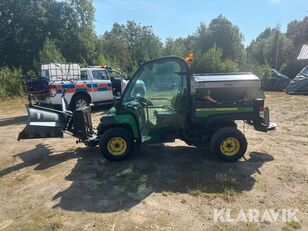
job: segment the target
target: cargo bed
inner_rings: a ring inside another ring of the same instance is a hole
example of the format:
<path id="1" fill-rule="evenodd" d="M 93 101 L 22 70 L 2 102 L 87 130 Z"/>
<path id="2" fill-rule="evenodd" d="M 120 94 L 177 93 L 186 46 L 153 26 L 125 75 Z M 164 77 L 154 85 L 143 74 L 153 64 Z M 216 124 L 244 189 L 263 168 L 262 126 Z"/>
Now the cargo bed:
<path id="1" fill-rule="evenodd" d="M 251 73 L 217 73 L 213 74 L 197 74 L 193 75 L 192 82 L 192 92 L 195 98 L 201 100 L 205 100 L 209 99 L 213 102 L 222 102 L 231 103 L 241 101 L 248 101 L 252 102 L 256 97 L 260 88 L 260 79 L 255 75 Z"/>

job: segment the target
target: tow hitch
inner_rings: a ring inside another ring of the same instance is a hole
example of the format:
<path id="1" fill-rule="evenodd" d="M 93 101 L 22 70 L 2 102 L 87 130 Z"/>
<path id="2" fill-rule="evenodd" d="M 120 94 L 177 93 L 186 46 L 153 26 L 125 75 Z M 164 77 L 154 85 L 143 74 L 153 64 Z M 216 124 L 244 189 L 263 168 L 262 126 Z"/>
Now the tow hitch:
<path id="1" fill-rule="evenodd" d="M 270 122 L 270 115 L 269 108 L 267 107 L 265 107 L 262 113 L 263 113 L 263 117 L 262 121 L 253 124 L 256 131 L 266 132 L 275 130 L 278 124 Z"/>

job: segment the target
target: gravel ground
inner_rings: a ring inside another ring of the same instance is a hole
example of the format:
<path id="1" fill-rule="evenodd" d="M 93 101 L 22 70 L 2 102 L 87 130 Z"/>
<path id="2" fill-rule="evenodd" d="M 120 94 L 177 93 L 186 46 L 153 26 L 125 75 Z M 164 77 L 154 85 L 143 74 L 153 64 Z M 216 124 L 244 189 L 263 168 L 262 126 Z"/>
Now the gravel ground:
<path id="1" fill-rule="evenodd" d="M 308 230 L 308 96 L 291 96 L 284 93 L 267 93 L 267 103 L 271 109 L 271 119 L 278 123 L 277 131 L 265 134 L 257 132 L 248 126 L 238 126 L 244 131 L 249 143 L 247 154 L 242 160 L 236 163 L 221 163 L 208 154 L 208 150 L 189 146 L 180 141 L 159 145 L 145 146 L 129 160 L 122 162 L 109 162 L 102 157 L 97 148 L 87 148 L 80 144 L 76 144 L 74 138 L 67 136 L 63 139 L 28 140 L 17 142 L 16 137 L 24 126 L 26 119 L 26 112 L 21 100 L 0 103 L 0 194 L 1 201 L 0 220 L 0 230 L 293 230 L 297 229 Z M 241 210 L 247 215 L 252 208 L 264 215 L 267 211 L 281 212 L 277 221 L 264 219 L 260 222 L 251 222 L 241 219 L 241 222 L 227 222 L 227 218 L 218 222 L 214 220 L 215 210 L 223 209 L 231 214 L 231 218 L 236 218 Z M 283 209 L 297 209 L 296 219 L 289 222 L 282 219 Z M 106 108 L 95 108 L 93 115 L 95 125 Z"/>

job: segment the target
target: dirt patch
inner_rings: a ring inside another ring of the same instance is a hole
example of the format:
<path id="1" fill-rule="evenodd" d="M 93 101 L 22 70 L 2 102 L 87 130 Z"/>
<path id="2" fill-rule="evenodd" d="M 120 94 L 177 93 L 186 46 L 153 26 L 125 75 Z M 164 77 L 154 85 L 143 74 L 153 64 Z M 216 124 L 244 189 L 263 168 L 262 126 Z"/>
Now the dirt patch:
<path id="1" fill-rule="evenodd" d="M 76 145 L 74 138 L 67 136 L 63 139 L 52 139 L 16 142 L 16 138 L 26 122 L 26 112 L 22 102 L 2 104 L 0 111 L 0 195 L 1 199 L 0 230 L 155 230 L 293 230 L 297 228 L 308 229 L 308 170 L 308 96 L 292 96 L 281 93 L 267 93 L 267 102 L 271 109 L 271 119 L 279 124 L 276 132 L 265 134 L 257 132 L 248 126 L 239 125 L 248 138 L 249 147 L 245 158 L 236 163 L 220 163 L 208 154 L 208 150 L 189 146 L 180 141 L 159 145 L 145 146 L 129 160 L 117 163 L 105 160 L 96 148 L 86 148 L 80 144 Z M 261 211 L 268 209 L 298 209 L 297 217 L 299 221 L 284 222 L 242 223 L 215 223 L 213 219 L 214 209 L 229 208 L 235 215 L 240 210 L 257 209 Z M 93 115 L 95 125 L 106 108 L 95 108 Z"/>

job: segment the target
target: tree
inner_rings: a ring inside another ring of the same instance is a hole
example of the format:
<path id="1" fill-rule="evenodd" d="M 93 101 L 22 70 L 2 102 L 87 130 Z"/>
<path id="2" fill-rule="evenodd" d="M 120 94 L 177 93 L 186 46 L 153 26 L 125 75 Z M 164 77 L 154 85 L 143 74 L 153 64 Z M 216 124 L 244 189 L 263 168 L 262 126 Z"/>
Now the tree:
<path id="1" fill-rule="evenodd" d="M 308 43 L 308 18 L 307 16 L 301 21 L 296 21 L 298 20 L 293 21 L 288 24 L 288 29 L 286 35 L 292 42 L 293 46 L 289 56 L 288 59 L 288 64 L 285 71 L 286 74 L 291 77 L 295 77 L 298 72 L 305 66 L 305 62 L 299 62 L 297 61 L 297 57 L 301 49 L 304 44 Z"/>
<path id="2" fill-rule="evenodd" d="M 243 43 L 243 36 L 240 31 L 238 27 L 232 24 L 228 19 L 221 15 L 211 21 L 208 27 L 203 23 L 201 23 L 194 35 L 194 51 L 202 56 L 206 52 L 216 44 L 217 47 L 222 49 L 222 59 L 232 59 L 237 62 L 241 62 L 245 56 L 245 51 Z"/>
<path id="3" fill-rule="evenodd" d="M 287 35 L 287 37 L 291 39 L 295 48 L 297 50 L 303 46 L 303 44 L 308 43 L 308 16 L 307 16 L 301 21 L 296 21 L 298 20 L 293 21 L 288 24 Z"/>
<path id="4" fill-rule="evenodd" d="M 243 37 L 239 30 L 239 28 L 231 23 L 228 19 L 221 15 L 216 18 L 212 20 L 208 26 L 204 23 L 200 24 L 193 36 L 190 36 L 190 43 L 192 48 L 195 55 L 195 60 L 193 64 L 194 72 L 207 72 L 234 71 L 239 69 L 239 68 L 245 60 L 245 51 L 243 43 L 242 44 Z"/>
<path id="5" fill-rule="evenodd" d="M 82 63 L 84 59 L 84 49 L 85 50 L 83 42 L 80 37 L 79 33 L 80 29 L 79 24 L 77 13 L 75 11 L 69 3 L 65 1 L 56 1 L 52 0 L 47 2 L 45 6 L 47 16 L 46 29 L 47 31 L 46 36 L 54 41 L 67 61 L 72 62 L 78 62 Z"/>
<path id="6" fill-rule="evenodd" d="M 91 0 L 69 0 L 65 1 L 49 0 L 4 0 L 0 2 L 0 50 L 1 54 L 0 61 L 0 66 L 17 67 L 23 67 L 24 73 L 34 68 L 34 64 L 39 58 L 39 52 L 43 49 L 44 43 L 47 37 L 51 39 L 55 42 L 65 58 L 71 62 L 91 62 L 95 55 L 95 44 L 96 36 L 94 32 L 94 8 Z"/>
<path id="7" fill-rule="evenodd" d="M 185 45 L 185 39 L 181 38 L 175 39 L 171 38 L 167 38 L 165 44 L 164 51 L 164 55 L 174 55 L 178 56 L 183 57 L 188 53 L 187 49 Z"/>
<path id="8" fill-rule="evenodd" d="M 258 36 L 256 40 L 252 41 L 252 42 L 247 48 L 247 53 L 250 60 L 258 63 L 262 65 L 268 65 L 274 68 L 280 69 L 281 66 L 286 64 L 290 60 L 288 60 L 291 54 L 292 48 L 293 48 L 291 40 L 288 39 L 285 34 L 281 33 L 279 27 L 274 28 L 268 28 Z"/>
<path id="9" fill-rule="evenodd" d="M 82 58 L 88 63 L 93 64 L 92 61 L 95 55 L 95 47 L 96 35 L 94 30 L 95 10 L 92 0 L 69 0 L 70 6 L 72 7 L 73 11 L 75 14 L 76 20 L 78 24 L 78 31 L 77 33 L 82 45 L 80 50 Z"/>
<path id="10" fill-rule="evenodd" d="M 201 55 L 207 52 L 214 44 L 212 40 L 210 38 L 210 31 L 205 23 L 201 23 L 194 34 L 193 41 L 194 52 Z"/>
<path id="11" fill-rule="evenodd" d="M 162 50 L 162 43 L 158 37 L 153 33 L 153 30 L 151 26 L 143 26 L 140 24 L 138 24 L 133 21 L 128 21 L 124 29 L 124 34 L 128 41 L 129 47 L 134 60 L 137 61 L 138 65 L 142 63 L 143 61 L 157 57 L 161 54 Z"/>
<path id="12" fill-rule="evenodd" d="M 0 51 L 1 55 L 0 60 L 0 65 L 2 66 L 6 65 L 10 67 L 22 67 L 26 70 L 32 69 L 34 57 L 37 57 L 45 39 L 46 14 L 44 7 L 43 8 L 44 1 L 24 0 L 4 0 L 0 2 L 0 32 L 1 36 L 0 43 Z"/>
<path id="13" fill-rule="evenodd" d="M 125 25 L 116 23 L 112 27 L 111 31 L 107 32 L 99 38 L 100 42 L 98 42 L 98 57 L 101 53 L 108 61 L 112 61 L 113 63 L 117 63 L 121 66 L 124 71 L 130 72 L 134 71 L 136 67 L 146 60 L 154 58 L 160 56 L 162 52 L 162 43 L 158 37 L 152 32 L 152 27 L 148 26 L 143 26 L 132 21 L 128 21 Z"/>
<path id="14" fill-rule="evenodd" d="M 100 38 L 97 46 L 98 56 L 97 60 L 102 60 L 102 57 L 104 57 L 106 63 L 105 64 L 109 65 L 116 66 L 122 69 L 123 71 L 130 72 L 133 70 L 133 58 L 130 52 L 129 46 L 127 41 L 124 37 L 111 33 L 105 33 L 105 35 Z"/>
<path id="15" fill-rule="evenodd" d="M 205 53 L 200 57 L 199 57 L 193 62 L 193 66 L 194 72 L 201 73 L 214 73 L 231 72 L 235 72 L 239 70 L 238 65 L 238 64 L 233 61 L 229 59 L 223 60 L 223 52 L 221 48 L 219 48 L 215 45 L 211 48 Z"/>
<path id="16" fill-rule="evenodd" d="M 59 63 L 66 62 L 66 60 L 65 59 L 56 45 L 55 42 L 47 38 L 44 43 L 44 45 L 42 51 L 40 51 L 40 63 L 48 63 L 55 62 Z"/>
<path id="17" fill-rule="evenodd" d="M 223 53 L 222 56 L 225 59 L 233 59 L 237 61 L 241 61 L 244 57 L 245 53 L 243 42 L 243 36 L 240 32 L 239 28 L 231 23 L 227 18 L 221 15 L 211 21 L 209 25 L 210 34 L 210 38 L 211 42 L 216 44 L 218 46 L 217 47 L 221 48 Z"/>

